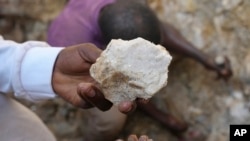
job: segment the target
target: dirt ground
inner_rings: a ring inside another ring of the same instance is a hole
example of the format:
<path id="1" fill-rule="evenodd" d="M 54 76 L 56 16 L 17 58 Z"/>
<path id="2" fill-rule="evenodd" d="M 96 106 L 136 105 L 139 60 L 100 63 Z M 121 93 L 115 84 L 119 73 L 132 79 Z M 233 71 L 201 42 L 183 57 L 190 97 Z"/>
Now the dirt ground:
<path id="1" fill-rule="evenodd" d="M 167 111 L 185 120 L 189 123 L 189 129 L 186 133 L 187 136 L 195 132 L 204 135 L 203 141 L 229 141 L 229 124 L 248 124 L 250 121 L 250 66 L 248 62 L 250 61 L 250 22 L 249 18 L 250 12 L 249 8 L 250 4 L 250 0 L 148 0 L 149 4 L 158 15 L 160 19 L 174 25 L 192 43 L 198 48 L 212 57 L 219 55 L 226 55 L 230 59 L 234 75 L 227 84 L 220 80 L 215 80 L 216 74 L 207 70 L 198 63 L 190 59 L 178 57 L 171 64 L 169 74 L 169 79 L 168 86 L 157 94 L 152 100 L 162 111 Z M 46 34 L 47 28 L 50 22 L 60 11 L 65 4 L 67 0 L 58 0 L 52 1 L 44 0 L 24 1 L 18 0 L 14 1 L 6 0 L 0 0 L 0 33 L 6 38 L 21 42 L 28 40 L 46 40 Z M 60 99 L 53 100 L 36 104 L 25 101 L 20 101 L 26 105 L 39 116 L 52 131 L 60 141 L 80 141 L 85 128 L 84 127 L 83 114 L 82 110 L 74 108 Z M 176 137 L 160 124 L 143 113 L 138 110 L 129 116 L 123 131 L 118 137 L 125 137 L 132 133 L 139 134 L 147 134 L 156 141 L 177 141 Z"/>

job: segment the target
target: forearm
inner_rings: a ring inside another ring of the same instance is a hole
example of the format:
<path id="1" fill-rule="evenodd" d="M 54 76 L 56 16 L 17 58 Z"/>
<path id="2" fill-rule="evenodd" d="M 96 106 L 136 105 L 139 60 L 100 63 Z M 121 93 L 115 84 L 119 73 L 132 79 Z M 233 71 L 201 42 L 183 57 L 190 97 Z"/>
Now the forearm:
<path id="1" fill-rule="evenodd" d="M 205 67 L 208 69 L 215 70 L 216 68 L 215 64 L 211 61 L 213 60 L 209 58 L 209 56 L 204 53 L 200 50 L 199 50 L 195 47 L 189 42 L 173 27 L 167 24 L 164 27 L 164 35 L 162 41 L 162 45 L 166 47 L 170 52 L 182 55 L 188 57 L 189 57 L 199 62 Z"/>
<path id="2" fill-rule="evenodd" d="M 0 40 L 0 60 L 2 60 L 0 71 L 0 77 L 1 75 L 0 84 L 0 92 L 5 93 L 14 92 L 15 96 L 24 98 L 33 101 L 55 97 L 51 84 L 51 80 L 53 69 L 54 63 L 59 52 L 62 48 L 54 48 L 48 47 L 47 43 L 41 42 L 27 42 L 20 44 L 10 41 Z"/>

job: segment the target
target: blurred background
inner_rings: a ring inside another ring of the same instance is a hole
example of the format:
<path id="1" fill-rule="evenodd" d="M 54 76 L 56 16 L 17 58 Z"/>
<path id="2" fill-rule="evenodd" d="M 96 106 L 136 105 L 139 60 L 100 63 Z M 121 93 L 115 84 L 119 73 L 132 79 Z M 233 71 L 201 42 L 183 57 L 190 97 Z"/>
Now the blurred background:
<path id="1" fill-rule="evenodd" d="M 196 62 L 190 59 L 178 57 L 172 63 L 170 67 L 168 86 L 157 94 L 152 100 L 160 109 L 170 112 L 180 118 L 185 120 L 189 123 L 190 127 L 186 134 L 190 134 L 198 132 L 203 135 L 202 141 L 229 141 L 229 124 L 246 124 L 250 123 L 250 104 L 249 100 L 250 96 L 250 20 L 250 0 L 152 0 L 148 0 L 152 9 L 157 12 L 160 19 L 170 23 L 176 27 L 186 38 L 198 48 L 212 56 L 226 55 L 230 59 L 234 75 L 228 83 L 216 79 L 216 74 L 207 70 L 202 66 Z M 48 25 L 62 9 L 68 0 L 0 0 L 0 33 L 4 38 L 22 42 L 29 40 L 37 40 L 46 41 L 46 34 Z M 35 104 L 21 100 L 19 100 L 33 111 L 38 114 L 55 135 L 59 141 L 80 141 L 83 132 L 87 130 L 84 126 L 84 111 L 73 107 L 60 99 Z M 156 141 L 175 141 L 177 140 L 167 129 L 138 110 L 129 116 L 124 131 L 118 136 L 125 137 L 129 134 L 134 133 L 139 135 L 144 134 L 148 135 Z"/>

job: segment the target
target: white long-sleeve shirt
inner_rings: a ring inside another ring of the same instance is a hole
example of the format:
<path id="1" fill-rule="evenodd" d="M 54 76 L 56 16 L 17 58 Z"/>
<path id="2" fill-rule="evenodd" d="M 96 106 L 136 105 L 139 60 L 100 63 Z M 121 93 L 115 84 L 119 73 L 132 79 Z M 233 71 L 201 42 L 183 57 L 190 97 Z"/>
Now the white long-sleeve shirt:
<path id="1" fill-rule="evenodd" d="M 53 90 L 51 85 L 52 81 L 52 74 L 55 61 L 59 52 L 64 48 L 56 48 L 50 47 L 47 43 L 43 42 L 34 41 L 30 41 L 20 44 L 12 41 L 4 40 L 0 35 L 0 93 L 14 93 L 15 97 L 24 98 L 31 101 L 36 101 L 45 99 L 54 98 L 56 95 Z"/>

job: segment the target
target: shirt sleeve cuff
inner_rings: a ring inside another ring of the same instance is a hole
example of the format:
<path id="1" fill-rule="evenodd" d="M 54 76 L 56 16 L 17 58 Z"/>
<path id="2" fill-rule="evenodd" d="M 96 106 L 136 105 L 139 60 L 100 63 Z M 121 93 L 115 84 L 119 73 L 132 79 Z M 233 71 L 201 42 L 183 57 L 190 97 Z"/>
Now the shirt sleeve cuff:
<path id="1" fill-rule="evenodd" d="M 35 47 L 37 48 L 32 48 L 28 50 L 28 51 L 24 57 L 22 62 L 20 76 L 20 80 L 24 91 L 23 92 L 22 96 L 29 100 L 33 101 L 37 101 L 56 97 L 56 95 L 53 90 L 52 85 L 52 76 L 54 65 L 54 64 L 59 53 L 63 48 L 43 47 Z"/>

